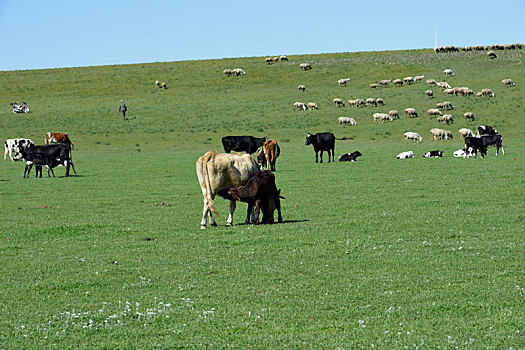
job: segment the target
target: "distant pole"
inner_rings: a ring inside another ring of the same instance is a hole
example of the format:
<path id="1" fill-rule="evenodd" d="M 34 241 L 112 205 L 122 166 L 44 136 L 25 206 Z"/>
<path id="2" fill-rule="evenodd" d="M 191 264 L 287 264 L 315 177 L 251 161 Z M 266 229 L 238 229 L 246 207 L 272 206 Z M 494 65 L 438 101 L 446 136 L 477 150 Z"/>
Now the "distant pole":
<path id="1" fill-rule="evenodd" d="M 437 25 L 436 23 L 435 34 L 435 50 L 437 47 Z"/>

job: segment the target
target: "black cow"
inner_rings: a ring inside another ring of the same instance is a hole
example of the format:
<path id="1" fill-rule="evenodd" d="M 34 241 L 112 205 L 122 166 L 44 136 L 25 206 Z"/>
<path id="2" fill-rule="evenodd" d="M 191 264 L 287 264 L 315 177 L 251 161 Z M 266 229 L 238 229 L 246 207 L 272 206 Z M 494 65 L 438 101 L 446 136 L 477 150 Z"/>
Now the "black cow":
<path id="1" fill-rule="evenodd" d="M 353 162 L 355 161 L 357 157 L 362 156 L 362 155 L 359 151 L 355 151 L 355 152 L 344 154 L 337 159 L 340 161 L 349 161 Z"/>
<path id="2" fill-rule="evenodd" d="M 429 151 L 423 154 L 423 157 L 428 158 L 434 158 L 443 157 L 443 151 L 435 150 L 437 151 Z"/>
<path id="3" fill-rule="evenodd" d="M 494 135 L 498 134 L 498 131 L 496 130 L 491 126 L 480 126 L 476 129 L 478 130 L 478 134 L 479 136 L 488 135 Z"/>
<path id="4" fill-rule="evenodd" d="M 306 139 L 305 145 L 313 145 L 316 156 L 316 164 L 318 161 L 318 152 L 321 151 L 321 163 L 323 163 L 323 151 L 328 151 L 329 161 L 335 161 L 335 140 L 344 140 L 351 139 L 346 137 L 342 138 L 335 138 L 334 134 L 330 132 L 325 132 L 323 133 L 312 134 L 308 133 Z"/>
<path id="5" fill-rule="evenodd" d="M 254 153 L 258 148 L 262 146 L 266 139 L 265 137 L 261 138 L 256 138 L 252 136 L 226 136 L 222 138 L 222 142 L 224 149 L 226 153 L 230 153 L 232 150 L 237 152 L 244 151 L 250 154 Z"/>
<path id="6" fill-rule="evenodd" d="M 249 224 L 251 215 L 255 205 L 255 225 L 260 224 L 259 217 L 261 208 L 263 213 L 262 223 L 273 223 L 274 219 L 273 215 L 276 208 L 278 212 L 278 222 L 281 223 L 282 219 L 280 203 L 280 198 L 285 198 L 280 196 L 280 190 L 276 189 L 275 176 L 269 169 L 253 175 L 244 186 L 232 187 L 218 191 L 217 194 L 226 199 L 248 203 L 248 209 L 245 224 Z"/>
<path id="7" fill-rule="evenodd" d="M 464 158 L 465 156 L 468 158 L 472 155 L 474 155 L 476 159 L 477 157 L 478 150 L 480 152 L 482 159 L 486 154 L 487 150 L 486 146 L 483 141 L 482 138 L 474 137 L 467 137 L 463 140 L 465 140 L 465 153 Z"/>
<path id="8" fill-rule="evenodd" d="M 65 177 L 69 176 L 69 169 L 71 165 L 76 175 L 71 158 L 71 147 L 69 144 L 61 143 L 59 144 L 36 146 L 25 149 L 20 149 L 22 156 L 26 162 L 24 177 L 29 177 L 29 174 L 33 165 L 37 165 L 37 177 L 38 175 L 38 166 L 46 166 L 48 172 L 48 176 L 50 176 L 50 170 L 54 178 L 55 176 L 53 169 L 54 167 L 62 165 L 66 167 L 66 172 Z M 41 175 L 41 168 L 40 170 L 40 177 Z"/>
<path id="9" fill-rule="evenodd" d="M 504 155 L 504 150 L 502 144 L 502 137 L 499 133 L 495 135 L 485 135 L 481 136 L 481 139 L 485 148 L 488 146 L 496 146 L 497 149 L 496 154 L 497 156 L 501 147 L 502 154 Z"/>

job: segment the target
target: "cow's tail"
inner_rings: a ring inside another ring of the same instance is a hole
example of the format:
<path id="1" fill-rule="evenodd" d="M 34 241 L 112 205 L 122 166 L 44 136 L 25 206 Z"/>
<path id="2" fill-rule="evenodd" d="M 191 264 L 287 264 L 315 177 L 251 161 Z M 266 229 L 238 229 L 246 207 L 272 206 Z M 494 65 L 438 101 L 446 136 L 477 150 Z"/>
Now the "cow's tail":
<path id="1" fill-rule="evenodd" d="M 216 154 L 216 152 L 208 152 L 204 157 L 202 164 L 202 173 L 203 175 L 206 188 L 206 192 L 205 197 L 206 195 L 208 209 L 218 216 L 220 216 L 220 214 L 215 210 L 214 205 L 214 201 L 211 195 L 211 186 L 207 164 L 208 162 L 213 160 L 213 159 Z"/>
<path id="2" fill-rule="evenodd" d="M 355 138 L 351 137 L 345 137 L 341 138 L 334 138 L 337 140 L 352 140 Z"/>

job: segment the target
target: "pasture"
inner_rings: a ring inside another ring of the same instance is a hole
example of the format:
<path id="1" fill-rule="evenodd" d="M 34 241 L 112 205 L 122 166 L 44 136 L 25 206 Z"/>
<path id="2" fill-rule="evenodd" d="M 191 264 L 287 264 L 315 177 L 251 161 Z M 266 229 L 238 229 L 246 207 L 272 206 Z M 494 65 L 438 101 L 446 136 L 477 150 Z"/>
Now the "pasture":
<path id="1" fill-rule="evenodd" d="M 291 61 L 266 64 L 263 57 L 27 71 L 0 72 L 1 138 L 27 137 L 42 145 L 46 132 L 67 132 L 75 144 L 73 155 L 78 176 L 63 178 L 64 168 L 55 169 L 58 178 L 23 179 L 23 162 L 0 162 L 0 312 L 0 348 L 229 348 L 521 348 L 525 342 L 525 283 L 522 263 L 525 249 L 524 100 L 525 73 L 522 50 L 500 51 L 497 59 L 488 60 L 484 51 L 437 54 L 427 50 L 287 56 Z M 276 184 L 282 191 L 283 224 L 243 225 L 247 205 L 238 203 L 233 227 L 225 227 L 229 202 L 216 198 L 219 226 L 201 230 L 202 196 L 195 172 L 195 160 L 209 150 L 222 151 L 221 138 L 227 135 L 265 136 L 278 141 L 282 152 L 277 161 Z M 493 125 L 503 136 L 505 155 L 496 156 L 492 147 L 484 159 L 452 158 L 452 153 L 464 145 L 456 130 L 463 127 L 474 129 L 480 125 Z M 424 83 L 370 90 L 370 82 L 420 75 L 478 91 L 488 87 L 496 93 L 494 98 L 444 96 L 435 86 L 433 100 L 423 94 L 429 87 Z M 352 140 L 336 141 L 336 156 L 357 150 L 364 154 L 354 163 L 330 163 L 316 164 L 313 147 L 304 145 L 306 134 L 326 131 Z M 454 103 L 455 124 L 441 126 L 425 112 L 446 99 Z M 386 106 L 360 108 L 334 107 L 332 99 L 383 98 Z M 397 109 L 402 117 L 390 123 L 373 123 L 372 114 Z M 454 132 L 454 140 L 431 141 L 428 130 L 437 126 Z M 27 100 L 31 114 L 12 114 L 9 102 Z M 300 111 L 292 106 L 295 101 L 318 103 L 319 110 Z M 403 142 L 404 131 L 419 132 L 424 142 Z M 240 67 L 246 71 L 246 76 L 224 77 L 222 70 Z M 445 150 L 443 159 L 422 159 L 425 151 Z M 356 118 L 357 126 L 337 126 L 341 115 Z M 124 122 L 117 110 L 121 99 L 128 105 L 128 120 Z M 413 149 L 416 159 L 395 160 L 396 153 Z M 403 112 L 408 107 L 417 108 L 420 118 L 407 118 Z M 472 110 L 477 120 L 468 123 L 461 115 Z M 512 78 L 517 86 L 504 88 L 501 79 Z M 336 80 L 351 77 L 346 87 L 339 87 Z M 155 80 L 167 83 L 167 90 L 155 88 Z M 298 69 L 301 62 L 311 63 L 311 71 Z M 454 77 L 444 77 L 446 67 L 456 72 Z M 305 92 L 297 91 L 298 84 L 306 85 Z"/>

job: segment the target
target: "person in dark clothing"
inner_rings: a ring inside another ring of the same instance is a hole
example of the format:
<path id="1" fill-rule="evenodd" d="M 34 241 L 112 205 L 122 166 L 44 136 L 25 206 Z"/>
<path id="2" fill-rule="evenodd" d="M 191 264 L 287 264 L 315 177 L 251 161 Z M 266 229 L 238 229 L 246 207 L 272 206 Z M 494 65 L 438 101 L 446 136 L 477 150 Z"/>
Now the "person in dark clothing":
<path id="1" fill-rule="evenodd" d="M 123 100 L 122 99 L 120 104 L 119 111 L 120 112 L 122 113 L 123 120 L 126 120 L 125 116 L 127 109 L 126 105 L 125 105 Z"/>

